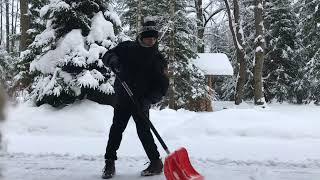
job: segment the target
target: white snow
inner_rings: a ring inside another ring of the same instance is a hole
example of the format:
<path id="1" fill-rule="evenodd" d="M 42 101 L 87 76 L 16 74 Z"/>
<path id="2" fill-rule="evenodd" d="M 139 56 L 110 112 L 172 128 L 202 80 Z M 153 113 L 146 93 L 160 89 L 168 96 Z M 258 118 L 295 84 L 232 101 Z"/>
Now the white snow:
<path id="1" fill-rule="evenodd" d="M 84 39 L 82 35 L 81 34 L 81 30 L 77 29 L 75 29 L 68 33 L 61 41 L 58 45 L 56 49 L 52 50 L 51 50 L 45 54 L 36 61 L 36 60 L 31 63 L 30 68 L 32 71 L 36 70 L 40 71 L 44 74 L 54 73 L 56 66 L 60 63 L 66 63 L 72 59 L 74 57 L 86 57 L 88 53 L 88 52 L 84 47 Z M 68 56 L 71 52 L 72 56 Z M 84 63 L 79 63 L 82 64 Z"/>
<path id="2" fill-rule="evenodd" d="M 197 58 L 193 60 L 194 65 L 196 66 L 203 71 L 204 71 L 205 75 L 233 75 L 233 69 L 230 62 L 228 58 L 225 54 L 221 53 L 198 53 L 198 57 Z"/>
<path id="3" fill-rule="evenodd" d="M 183 146 L 187 148 L 193 165 L 208 179 L 253 180 L 317 180 L 320 176 L 320 122 L 318 118 L 320 114 L 320 107 L 309 105 L 292 105 L 282 104 L 270 105 L 264 109 L 247 104 L 235 106 L 230 102 L 214 102 L 215 112 L 197 113 L 184 110 L 175 111 L 170 109 L 158 110 L 151 110 L 150 118 L 171 151 Z M 9 110 L 9 117 L 4 127 L 5 138 L 7 142 L 7 153 L 0 156 L 4 178 L 10 180 L 21 180 L 60 179 L 71 180 L 82 179 L 86 180 L 99 179 L 103 165 L 103 156 L 113 115 L 113 107 L 98 104 L 90 101 L 82 101 L 61 109 L 55 109 L 47 105 L 39 107 L 32 107 L 27 104 L 23 104 Z M 147 161 L 145 154 L 137 136 L 134 121 L 130 120 L 124 135 L 118 155 L 116 180 L 139 179 L 139 172 Z M 153 180 L 165 179 L 163 175 L 149 178 Z M 157 141 L 160 152 L 164 158 L 165 153 Z"/>
<path id="4" fill-rule="evenodd" d="M 263 10 L 263 6 L 260 2 L 257 7 L 258 8 Z"/>
<path id="5" fill-rule="evenodd" d="M 99 59 L 101 55 L 105 53 L 108 50 L 104 47 L 100 46 L 95 43 L 91 44 L 90 46 L 87 62 L 88 64 L 95 63 L 93 62 L 98 61 L 102 59 Z"/>
<path id="6" fill-rule="evenodd" d="M 257 47 L 255 52 L 258 52 L 256 53 L 260 52 L 264 52 L 264 51 L 261 46 L 259 46 Z"/>
<path id="7" fill-rule="evenodd" d="M 103 15 L 101 11 L 95 15 L 92 20 L 91 30 L 87 38 L 87 41 L 90 43 L 99 42 L 103 42 L 103 40 L 110 38 L 115 38 L 114 32 L 113 25 L 111 22 L 106 20 Z"/>
<path id="8" fill-rule="evenodd" d="M 98 89 L 99 90 L 104 93 L 107 94 L 112 94 L 116 93 L 114 91 L 113 85 L 115 81 L 115 77 L 113 75 L 112 77 L 108 79 L 106 83 L 101 84 Z"/>
<path id="9" fill-rule="evenodd" d="M 98 77 L 98 76 L 95 71 L 83 70 L 85 71 L 80 74 L 79 73 L 77 80 L 80 86 L 83 87 L 87 87 L 95 89 L 99 86 L 99 81 L 97 77 Z"/>
<path id="10" fill-rule="evenodd" d="M 109 82 L 105 83 L 104 83 L 99 86 L 99 90 L 104 93 L 107 94 L 114 94 L 115 92 L 111 83 Z"/>
<path id="11" fill-rule="evenodd" d="M 49 95 L 53 94 L 57 96 L 59 96 L 62 89 L 61 85 L 59 83 L 58 85 L 56 79 L 58 72 L 59 74 L 60 70 L 58 67 L 53 74 L 52 76 L 48 76 L 44 77 L 43 76 L 37 77 L 42 80 L 40 81 L 35 86 L 35 90 L 36 88 L 39 92 L 38 100 L 41 100 L 45 95 Z"/>
<path id="12" fill-rule="evenodd" d="M 104 15 L 109 18 L 112 22 L 114 22 L 116 26 L 121 26 L 121 22 L 120 18 L 117 13 L 116 13 L 111 5 L 109 5 L 108 9 L 109 10 L 105 12 Z"/>
<path id="13" fill-rule="evenodd" d="M 157 17 L 155 16 L 146 16 L 144 19 L 144 23 L 151 21 L 156 21 Z"/>
<path id="14" fill-rule="evenodd" d="M 255 38 L 254 43 L 262 42 L 265 42 L 264 37 L 261 35 L 259 35 Z"/>
<path id="15" fill-rule="evenodd" d="M 34 41 L 31 45 L 31 46 L 35 46 L 37 47 L 48 44 L 56 38 L 55 35 L 55 31 L 53 29 L 49 28 L 48 28 L 45 30 L 40 34 L 36 36 Z"/>
<path id="16" fill-rule="evenodd" d="M 69 9 L 70 7 L 67 3 L 62 0 L 50 0 L 50 4 L 49 5 L 45 5 L 45 6 L 41 8 L 40 13 L 40 17 L 42 17 L 47 14 L 48 11 L 51 10 L 51 14 L 48 16 L 51 17 L 53 12 L 58 10 L 58 9 L 62 10 L 60 9 Z"/>
<path id="17" fill-rule="evenodd" d="M 46 15 L 49 9 L 49 5 L 46 5 L 41 8 L 39 13 L 40 17 L 44 17 L 44 15 Z"/>

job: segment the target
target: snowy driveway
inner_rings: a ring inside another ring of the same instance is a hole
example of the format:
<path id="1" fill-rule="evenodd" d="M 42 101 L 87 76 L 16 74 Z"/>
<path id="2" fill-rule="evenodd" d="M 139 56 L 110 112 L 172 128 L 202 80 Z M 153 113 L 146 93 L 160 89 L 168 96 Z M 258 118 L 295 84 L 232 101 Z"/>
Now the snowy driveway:
<path id="1" fill-rule="evenodd" d="M 172 151 L 182 146 L 186 147 L 191 157 L 192 163 L 198 171 L 205 176 L 207 180 L 320 180 L 320 174 L 320 114 L 320 107 L 315 106 L 273 105 L 265 109 L 259 109 L 248 106 L 230 107 L 228 109 L 210 113 L 198 113 L 181 110 L 175 111 L 167 109 L 161 111 L 151 110 L 151 119 Z M 112 121 L 113 108 L 88 101 L 84 101 L 65 108 L 58 110 L 48 106 L 34 107 L 24 104 L 10 110 L 8 120 L 4 127 L 4 134 L 7 144 L 7 153 L 0 155 L 0 171 L 2 175 L 1 180 L 91 180 L 100 179 L 101 170 L 103 166 L 103 157 L 108 131 Z M 118 173 L 114 180 L 128 180 L 145 179 L 156 180 L 165 179 L 163 175 L 149 178 L 139 178 L 139 172 L 145 168 L 147 160 L 137 136 L 134 123 L 130 121 L 124 134 L 123 139 L 119 152 L 119 159 L 116 163 Z M 161 155 L 165 154 L 157 141 Z"/>
<path id="2" fill-rule="evenodd" d="M 99 180 L 103 163 L 103 156 L 81 156 L 75 157 L 68 155 L 55 155 L 53 154 L 41 155 L 12 154 L 10 155 L 1 155 L 1 164 L 6 166 L 2 168 L 3 180 Z M 221 160 L 200 159 L 196 160 L 192 159 L 194 166 L 205 176 L 207 180 L 319 180 L 320 174 L 320 162 L 315 162 L 311 161 L 305 164 L 294 164 L 275 162 L 256 162 L 234 161 L 225 159 Z M 143 164 L 147 161 L 146 159 L 137 157 L 125 157 L 118 160 L 116 164 L 117 168 L 117 174 L 113 180 L 136 180 L 140 179 L 151 180 L 163 180 L 165 179 L 164 175 L 147 178 L 139 176 L 139 171 L 144 168 Z"/>

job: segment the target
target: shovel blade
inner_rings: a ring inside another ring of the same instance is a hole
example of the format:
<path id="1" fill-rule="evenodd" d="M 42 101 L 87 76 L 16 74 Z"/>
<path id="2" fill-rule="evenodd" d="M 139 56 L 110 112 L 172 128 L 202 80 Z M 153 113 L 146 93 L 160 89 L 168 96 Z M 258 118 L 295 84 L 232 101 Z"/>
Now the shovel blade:
<path id="1" fill-rule="evenodd" d="M 164 166 L 164 173 L 167 180 L 204 180 L 204 177 L 197 172 L 193 167 L 190 162 L 188 154 L 186 149 L 184 148 L 180 148 L 180 149 L 171 154 L 166 158 Z"/>

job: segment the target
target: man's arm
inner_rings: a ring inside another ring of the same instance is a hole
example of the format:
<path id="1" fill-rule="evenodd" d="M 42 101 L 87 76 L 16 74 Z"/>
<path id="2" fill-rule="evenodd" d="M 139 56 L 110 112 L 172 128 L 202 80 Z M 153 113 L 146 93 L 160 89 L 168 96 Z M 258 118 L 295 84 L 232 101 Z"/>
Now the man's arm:
<path id="1" fill-rule="evenodd" d="M 111 70 L 117 73 L 118 73 L 120 69 L 121 60 L 126 59 L 122 56 L 127 53 L 126 52 L 128 45 L 129 41 L 124 41 L 126 42 L 119 43 L 117 46 L 110 50 L 105 53 L 102 59 L 102 61 L 104 64 L 106 66 L 110 68 L 111 68 Z"/>
<path id="2" fill-rule="evenodd" d="M 167 62 L 161 54 L 160 55 L 160 72 L 156 73 L 155 79 L 154 80 L 152 84 L 154 84 L 153 85 L 150 92 L 146 95 L 145 99 L 147 99 L 144 101 L 149 101 L 150 104 L 154 104 L 161 101 L 161 100 L 166 94 L 169 86 L 168 69 L 168 64 Z"/>

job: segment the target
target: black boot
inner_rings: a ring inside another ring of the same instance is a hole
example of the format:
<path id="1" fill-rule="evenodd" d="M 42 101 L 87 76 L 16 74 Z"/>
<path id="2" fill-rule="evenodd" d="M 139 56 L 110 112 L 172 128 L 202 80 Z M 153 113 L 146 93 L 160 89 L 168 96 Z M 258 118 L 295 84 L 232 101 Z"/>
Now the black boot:
<path id="1" fill-rule="evenodd" d="M 161 160 L 162 159 L 157 159 L 159 160 L 154 160 L 150 162 L 149 166 L 144 170 L 141 172 L 141 176 L 151 176 L 161 174 L 163 171 L 163 164 Z"/>
<path id="2" fill-rule="evenodd" d="M 105 160 L 105 166 L 103 170 L 102 178 L 104 179 L 108 179 L 112 178 L 115 174 L 115 161 L 113 160 Z"/>

